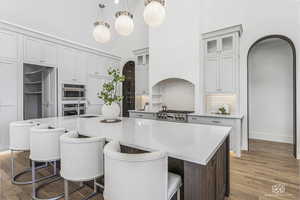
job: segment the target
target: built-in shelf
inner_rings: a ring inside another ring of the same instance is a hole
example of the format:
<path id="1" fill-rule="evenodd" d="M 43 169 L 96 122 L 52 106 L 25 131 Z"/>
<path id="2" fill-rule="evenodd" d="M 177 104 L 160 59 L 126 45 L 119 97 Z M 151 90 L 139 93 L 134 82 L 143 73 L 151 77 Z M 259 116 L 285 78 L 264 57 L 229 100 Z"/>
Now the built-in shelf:
<path id="1" fill-rule="evenodd" d="M 39 92 L 24 92 L 24 94 L 29 95 L 42 94 L 42 91 L 37 91 Z"/>
<path id="2" fill-rule="evenodd" d="M 26 72 L 23 74 L 28 75 L 32 75 L 37 74 L 43 72 L 43 70 L 35 70 L 37 71 Z"/>
<path id="3" fill-rule="evenodd" d="M 35 85 L 43 83 L 40 81 L 35 81 L 33 82 L 24 82 L 24 84 L 29 85 Z"/>

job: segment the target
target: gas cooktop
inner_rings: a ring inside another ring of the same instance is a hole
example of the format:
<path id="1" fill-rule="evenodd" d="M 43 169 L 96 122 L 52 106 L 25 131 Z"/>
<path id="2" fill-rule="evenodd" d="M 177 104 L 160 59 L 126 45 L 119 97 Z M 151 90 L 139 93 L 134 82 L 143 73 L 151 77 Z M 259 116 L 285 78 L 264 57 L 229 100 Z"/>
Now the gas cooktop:
<path id="1" fill-rule="evenodd" d="M 193 113 L 193 111 L 174 110 L 162 110 L 157 113 L 157 120 L 167 121 L 180 122 L 187 122 L 188 118 L 188 114 Z"/>

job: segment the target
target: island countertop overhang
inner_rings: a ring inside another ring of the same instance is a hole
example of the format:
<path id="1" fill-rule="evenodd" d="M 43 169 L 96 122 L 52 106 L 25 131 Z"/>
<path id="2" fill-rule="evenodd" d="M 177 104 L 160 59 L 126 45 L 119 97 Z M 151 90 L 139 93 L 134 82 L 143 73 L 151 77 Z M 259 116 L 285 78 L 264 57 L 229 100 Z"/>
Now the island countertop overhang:
<path id="1" fill-rule="evenodd" d="M 50 124 L 59 127 L 63 127 L 69 130 L 78 130 L 81 135 L 92 137 L 101 137 L 106 138 L 107 141 L 118 141 L 123 145 L 147 151 L 164 151 L 168 153 L 168 156 L 178 159 L 202 165 L 206 165 L 210 160 L 229 135 L 232 127 L 226 127 L 207 125 L 195 124 L 179 123 L 160 121 L 143 119 L 123 118 L 121 122 L 108 124 L 100 122 L 102 118 L 100 115 L 99 117 L 87 119 L 74 117 L 63 117 L 40 119 L 34 120 L 43 123 Z"/>

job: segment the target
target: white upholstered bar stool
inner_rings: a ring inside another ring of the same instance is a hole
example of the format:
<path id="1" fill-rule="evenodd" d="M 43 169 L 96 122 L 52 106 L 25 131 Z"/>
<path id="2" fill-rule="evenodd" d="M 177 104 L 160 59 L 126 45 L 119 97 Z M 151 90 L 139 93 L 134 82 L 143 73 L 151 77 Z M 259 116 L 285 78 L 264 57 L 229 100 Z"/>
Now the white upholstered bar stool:
<path id="1" fill-rule="evenodd" d="M 105 143 L 105 139 L 96 137 L 86 138 L 81 138 L 75 137 L 71 134 L 61 136 L 60 140 L 61 144 L 61 175 L 64 179 L 65 189 L 65 200 L 69 200 L 69 195 L 70 193 L 68 187 L 68 181 L 79 182 L 89 181 L 94 180 L 94 192 L 83 199 L 89 199 L 97 194 L 97 187 L 103 188 L 103 186 L 96 182 L 96 179 L 104 175 L 103 168 L 103 148 Z"/>
<path id="2" fill-rule="evenodd" d="M 50 183 L 57 181 L 62 178 L 58 175 L 57 169 L 56 162 L 60 160 L 60 142 L 59 137 L 65 133 L 65 128 L 55 128 L 48 125 L 42 125 L 31 128 L 30 141 L 30 158 L 32 161 L 32 181 L 33 179 L 32 188 L 32 198 L 38 200 L 42 198 L 37 197 L 37 191 L 43 186 Z M 40 162 L 50 163 L 53 167 L 53 175 L 48 176 L 48 180 L 44 181 L 42 184 L 37 187 L 35 182 L 36 176 L 36 170 L 35 163 Z M 50 198 L 51 200 L 58 199 L 64 196 L 64 194 L 58 194 L 60 195 Z"/>
<path id="3" fill-rule="evenodd" d="M 29 152 L 30 150 L 30 129 L 38 124 L 38 122 L 30 121 L 17 121 L 19 122 L 14 122 L 10 123 L 9 128 L 10 149 L 11 153 L 11 180 L 13 184 L 22 185 L 31 184 L 33 180 L 27 181 L 17 181 L 17 177 L 18 178 L 23 175 L 32 171 L 32 169 L 28 168 L 19 173 L 15 175 L 15 161 L 14 152 Z M 41 166 L 38 168 L 47 167 L 45 166 Z M 44 179 L 38 179 L 40 180 L 36 180 L 36 181 L 40 181 Z"/>
<path id="4" fill-rule="evenodd" d="M 172 173 L 168 173 L 168 164 L 167 155 L 162 152 L 157 152 L 138 154 L 130 154 L 120 153 L 120 143 L 112 142 L 105 146 L 104 151 L 105 159 L 105 180 L 104 199 L 107 200 L 169 200 L 177 193 L 177 200 L 180 200 L 180 188 L 182 184 L 180 176 Z"/>

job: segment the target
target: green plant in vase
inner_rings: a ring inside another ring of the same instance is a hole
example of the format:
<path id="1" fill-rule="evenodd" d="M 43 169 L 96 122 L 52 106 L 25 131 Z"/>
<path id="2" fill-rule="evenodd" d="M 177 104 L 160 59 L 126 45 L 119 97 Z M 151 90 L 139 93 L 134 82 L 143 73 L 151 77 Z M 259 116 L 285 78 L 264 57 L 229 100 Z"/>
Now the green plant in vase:
<path id="1" fill-rule="evenodd" d="M 111 68 L 108 70 L 108 74 L 111 78 L 112 79 L 108 81 L 103 84 L 101 92 L 97 96 L 104 101 L 104 105 L 102 107 L 102 113 L 104 117 L 105 120 L 116 120 L 118 117 L 120 113 L 120 109 L 119 102 L 121 102 L 124 96 L 118 95 L 118 89 L 120 84 L 125 81 L 125 76 L 121 75 L 120 70 Z"/>

